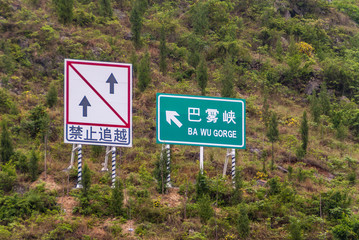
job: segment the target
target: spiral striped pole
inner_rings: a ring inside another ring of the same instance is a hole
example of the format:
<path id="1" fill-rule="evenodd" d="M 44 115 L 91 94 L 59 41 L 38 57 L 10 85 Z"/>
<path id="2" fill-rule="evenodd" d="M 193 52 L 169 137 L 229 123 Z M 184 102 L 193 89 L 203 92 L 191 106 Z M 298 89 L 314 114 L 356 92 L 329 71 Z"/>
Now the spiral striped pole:
<path id="1" fill-rule="evenodd" d="M 232 149 L 231 155 L 232 157 L 232 168 L 231 170 L 232 180 L 234 184 L 235 173 L 235 169 L 236 171 L 235 166 L 236 165 L 235 158 L 235 149 Z"/>
<path id="2" fill-rule="evenodd" d="M 165 149 L 166 147 L 167 157 L 167 163 L 166 161 L 168 176 L 167 174 L 167 179 L 166 181 L 167 187 L 171 187 L 171 182 L 170 184 L 171 179 L 170 168 L 170 145 L 168 144 L 166 144 Z"/>
<path id="3" fill-rule="evenodd" d="M 77 152 L 78 150 L 78 181 L 76 187 L 77 188 L 83 188 L 82 183 L 82 145 L 80 144 L 76 147 L 78 147 Z"/>
<path id="4" fill-rule="evenodd" d="M 200 171 L 202 175 L 203 173 L 203 167 L 204 163 L 203 165 L 204 157 L 204 147 L 202 146 L 200 146 Z"/>
<path id="5" fill-rule="evenodd" d="M 115 186 L 116 176 L 116 147 L 112 147 L 112 188 L 116 187 Z"/>

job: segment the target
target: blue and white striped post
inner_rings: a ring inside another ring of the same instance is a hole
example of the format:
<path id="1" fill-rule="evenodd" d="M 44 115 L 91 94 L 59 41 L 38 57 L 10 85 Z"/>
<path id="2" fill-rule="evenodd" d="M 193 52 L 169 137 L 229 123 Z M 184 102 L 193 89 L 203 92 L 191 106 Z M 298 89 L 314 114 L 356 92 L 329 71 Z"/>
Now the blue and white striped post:
<path id="1" fill-rule="evenodd" d="M 166 144 L 165 149 L 166 147 L 167 157 L 167 163 L 166 161 L 167 171 L 168 173 L 166 181 L 167 187 L 171 187 L 171 181 L 170 166 L 170 145 L 168 144 Z"/>
<path id="2" fill-rule="evenodd" d="M 235 175 L 235 171 L 236 169 L 235 164 L 236 166 L 235 157 L 235 149 L 232 149 L 231 153 L 232 159 L 232 168 L 231 170 L 232 180 L 234 184 Z"/>
<path id="3" fill-rule="evenodd" d="M 76 187 L 77 188 L 83 188 L 82 183 L 82 146 L 80 143 L 77 147 L 78 155 L 78 181 Z"/>
<path id="4" fill-rule="evenodd" d="M 116 147 L 112 147 L 112 188 L 116 187 L 115 186 L 116 176 Z"/>

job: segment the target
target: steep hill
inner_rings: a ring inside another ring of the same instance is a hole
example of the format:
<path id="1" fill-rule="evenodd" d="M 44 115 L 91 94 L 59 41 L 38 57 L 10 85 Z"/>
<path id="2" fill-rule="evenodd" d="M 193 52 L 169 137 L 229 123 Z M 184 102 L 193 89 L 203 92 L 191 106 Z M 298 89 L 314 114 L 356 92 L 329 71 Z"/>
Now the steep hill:
<path id="1" fill-rule="evenodd" d="M 359 1 L 355 0 L 252 0 L 209 0 L 205 1 L 129 0 L 0 0 L 0 134 L 0 239 L 359 239 L 357 164 L 358 164 L 359 105 Z M 63 143 L 64 59 L 79 59 L 133 64 L 133 148 L 117 148 L 117 188 L 111 189 L 111 173 L 101 171 L 105 153 L 105 147 L 84 145 L 82 150 L 84 164 L 83 189 L 75 189 L 77 181 L 77 168 L 68 170 L 72 145 Z M 246 149 L 236 149 L 236 177 L 234 186 L 229 167 L 224 178 L 222 174 L 227 149 L 205 147 L 204 175 L 199 173 L 199 147 L 176 145 L 171 146 L 171 189 L 162 184 L 167 169 L 160 154 L 162 146 L 156 143 L 156 93 L 167 93 L 237 98 L 246 100 Z"/>

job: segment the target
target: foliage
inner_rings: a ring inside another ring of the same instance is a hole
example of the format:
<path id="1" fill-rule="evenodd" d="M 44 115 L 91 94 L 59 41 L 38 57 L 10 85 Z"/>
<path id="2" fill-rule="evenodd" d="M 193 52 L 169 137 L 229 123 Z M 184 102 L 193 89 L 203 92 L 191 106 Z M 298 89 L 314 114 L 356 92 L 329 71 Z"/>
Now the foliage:
<path id="1" fill-rule="evenodd" d="M 56 86 L 53 82 L 52 84 L 51 82 L 49 90 L 46 96 L 46 105 L 50 107 L 51 108 L 56 105 L 58 100 L 58 96 L 56 95 L 58 95 Z"/>
<path id="2" fill-rule="evenodd" d="M 321 112 L 321 108 L 320 106 L 319 99 L 318 99 L 316 91 L 314 90 L 312 94 L 309 98 L 310 104 L 310 110 L 313 120 L 316 124 L 319 124 Z"/>
<path id="3" fill-rule="evenodd" d="M 82 193 L 85 198 L 89 197 L 88 196 L 89 191 L 91 186 L 91 172 L 87 164 L 85 164 L 82 171 L 82 182 L 81 180 L 82 188 Z"/>
<path id="4" fill-rule="evenodd" d="M 14 104 L 10 97 L 9 93 L 8 92 L 5 88 L 0 88 L 0 113 L 10 113 L 12 108 L 14 107 Z"/>
<path id="5" fill-rule="evenodd" d="M 301 231 L 301 225 L 298 219 L 292 217 L 290 221 L 289 229 L 290 235 L 290 239 L 295 240 L 301 240 L 303 239 Z"/>
<path id="6" fill-rule="evenodd" d="M 248 210 L 246 205 L 245 204 L 241 204 L 240 206 L 239 204 L 239 210 L 240 214 L 239 214 L 236 227 L 240 237 L 244 239 L 248 237 L 250 233 L 250 221 L 248 215 Z"/>
<path id="7" fill-rule="evenodd" d="M 339 219 L 343 218 L 346 212 L 352 201 L 351 197 L 349 196 L 347 192 L 342 191 L 335 189 L 334 189 L 322 194 L 322 196 L 323 212 L 331 219 Z"/>
<path id="8" fill-rule="evenodd" d="M 26 218 L 30 217 L 34 213 L 44 213 L 50 210 L 57 210 L 58 208 L 55 196 L 49 192 L 45 191 L 44 185 L 38 185 L 36 188 L 29 191 L 22 195 L 17 194 L 0 196 L 0 222 L 5 225 L 15 221 L 22 218 Z"/>
<path id="9" fill-rule="evenodd" d="M 307 115 L 305 110 L 303 113 L 300 129 L 300 131 L 302 142 L 301 148 L 305 154 L 307 151 L 308 142 L 309 134 L 308 136 L 309 128 L 307 119 Z"/>
<path id="10" fill-rule="evenodd" d="M 138 86 L 141 92 L 143 92 L 148 86 L 151 81 L 150 70 L 150 55 L 148 51 L 147 51 L 140 61 L 138 68 L 138 77 L 139 83 L 138 81 Z"/>
<path id="11" fill-rule="evenodd" d="M 228 56 L 224 64 L 222 72 L 223 72 L 222 79 L 222 86 L 221 93 L 222 97 L 226 97 L 230 98 L 234 96 L 234 66 L 233 66 L 231 58 Z"/>
<path id="12" fill-rule="evenodd" d="M 196 190 L 196 195 L 197 199 L 198 199 L 205 195 L 209 193 L 208 179 L 205 174 L 200 171 L 199 171 L 198 175 L 197 175 L 195 188 Z"/>
<path id="13" fill-rule="evenodd" d="M 207 32 L 209 24 L 209 18 L 208 5 L 206 2 L 202 1 L 199 1 L 192 7 L 191 12 L 191 23 L 193 27 L 195 33 L 203 35 Z"/>
<path id="14" fill-rule="evenodd" d="M 111 205 L 112 214 L 115 216 L 120 216 L 122 213 L 123 215 L 123 205 L 124 197 L 123 188 L 123 184 L 121 180 L 119 179 L 118 178 L 115 182 L 115 186 L 112 190 L 111 199 L 110 207 Z"/>
<path id="15" fill-rule="evenodd" d="M 276 114 L 273 112 L 270 118 L 270 119 L 266 135 L 267 135 L 267 137 L 272 144 L 272 157 L 271 168 L 273 171 L 274 167 L 274 153 L 273 146 L 274 142 L 278 141 L 279 137 L 278 123 Z"/>
<path id="16" fill-rule="evenodd" d="M 45 107 L 42 105 L 37 105 L 36 107 L 31 110 L 27 120 L 22 123 L 27 131 L 30 135 L 31 138 L 36 138 L 39 134 L 44 135 L 47 130 L 49 122 L 49 117 Z"/>
<path id="17" fill-rule="evenodd" d="M 59 22 L 63 23 L 64 24 L 70 24 L 73 18 L 73 9 L 74 1 L 72 0 L 53 0 L 54 4 L 55 4 Z"/>
<path id="18" fill-rule="evenodd" d="M 167 69 L 167 52 L 168 52 L 166 44 L 166 35 L 164 26 L 162 24 L 160 35 L 160 48 L 159 46 L 160 54 L 160 64 L 159 62 L 160 67 L 160 71 L 161 71 L 163 75 L 166 75 Z"/>
<path id="19" fill-rule="evenodd" d="M 1 128 L 0 145 L 0 159 L 2 163 L 7 163 L 10 159 L 14 152 L 12 141 L 12 140 L 10 137 L 9 131 L 8 131 L 6 122 L 2 120 L 1 124 Z"/>
<path id="20" fill-rule="evenodd" d="M 99 1 L 100 5 L 100 15 L 104 17 L 111 18 L 113 14 L 112 6 L 111 5 L 111 1 L 109 0 L 101 0 Z"/>
<path id="21" fill-rule="evenodd" d="M 15 166 L 10 162 L 5 163 L 7 164 L 1 165 L 0 178 L 0 191 L 4 191 L 7 192 L 12 190 L 16 181 L 17 177 L 15 169 Z"/>
<path id="22" fill-rule="evenodd" d="M 202 56 L 196 71 L 196 78 L 199 86 L 201 90 L 201 94 L 204 95 L 205 95 L 206 91 L 206 89 L 208 81 L 208 75 L 207 64 L 205 59 L 204 56 Z"/>
<path id="23" fill-rule="evenodd" d="M 243 188 L 244 182 L 243 184 L 243 179 L 241 171 L 236 169 L 234 181 L 234 187 L 232 195 L 232 203 L 235 204 L 239 204 L 243 199 Z"/>
<path id="24" fill-rule="evenodd" d="M 29 172 L 31 180 L 34 181 L 38 178 L 39 170 L 39 158 L 35 150 L 32 150 L 30 154 L 29 165 L 28 164 L 29 170 Z"/>
<path id="25" fill-rule="evenodd" d="M 132 7 L 132 10 L 130 15 L 131 29 L 132 34 L 132 38 L 134 45 L 137 49 L 140 48 L 141 44 L 141 31 L 143 23 L 142 22 L 142 16 L 143 16 L 141 12 L 140 7 L 137 3 L 137 1 L 136 0 Z"/>
<path id="26" fill-rule="evenodd" d="M 358 221 L 357 217 L 346 217 L 340 221 L 338 225 L 337 225 L 332 228 L 332 232 L 335 240 L 340 240 L 359 239 L 359 219 Z"/>
<path id="27" fill-rule="evenodd" d="M 211 200 L 208 194 L 204 194 L 206 195 L 202 195 L 200 199 L 198 200 L 199 216 L 202 223 L 207 223 L 208 220 L 214 215 L 214 211 L 211 205 Z"/>
<path id="28" fill-rule="evenodd" d="M 155 163 L 154 176 L 157 182 L 157 191 L 160 193 L 164 194 L 167 190 L 167 177 L 169 173 L 168 169 L 167 168 L 167 163 L 168 161 L 167 156 L 166 149 L 163 149 L 160 155 L 158 160 Z"/>

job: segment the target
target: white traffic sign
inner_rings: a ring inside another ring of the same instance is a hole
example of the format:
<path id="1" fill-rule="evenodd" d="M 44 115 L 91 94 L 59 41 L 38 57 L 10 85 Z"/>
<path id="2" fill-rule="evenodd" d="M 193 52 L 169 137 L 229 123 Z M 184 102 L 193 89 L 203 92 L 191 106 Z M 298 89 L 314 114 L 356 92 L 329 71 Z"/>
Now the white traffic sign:
<path id="1" fill-rule="evenodd" d="M 132 64 L 105 62 L 100 62 L 79 60 L 65 59 L 64 72 L 64 139 L 65 143 L 98 145 L 113 146 L 121 146 L 132 147 Z"/>

